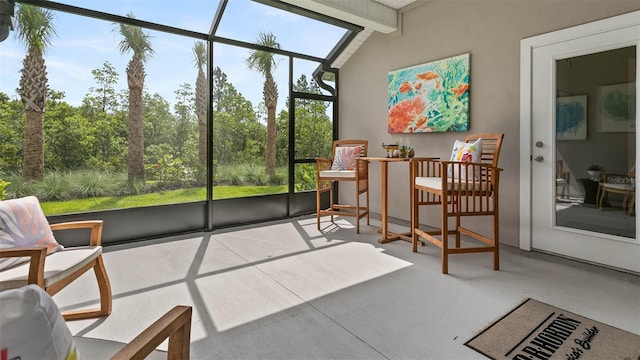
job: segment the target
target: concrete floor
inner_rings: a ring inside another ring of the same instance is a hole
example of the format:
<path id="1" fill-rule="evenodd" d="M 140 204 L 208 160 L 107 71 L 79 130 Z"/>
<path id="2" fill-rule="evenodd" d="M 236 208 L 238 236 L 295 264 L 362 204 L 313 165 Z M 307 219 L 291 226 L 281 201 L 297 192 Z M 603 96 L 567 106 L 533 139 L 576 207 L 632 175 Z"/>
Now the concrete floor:
<path id="1" fill-rule="evenodd" d="M 104 256 L 113 291 L 113 313 L 105 319 L 68 322 L 73 335 L 126 342 L 176 304 L 193 305 L 191 359 L 485 359 L 482 355 L 463 345 L 474 335 L 529 297 L 640 335 L 640 276 L 624 273 L 535 252 L 524 252 L 509 246 L 501 247 L 501 271 L 491 270 L 491 254 L 467 254 L 451 256 L 448 275 L 441 274 L 439 249 L 428 245 L 413 254 L 409 243 L 400 241 L 379 245 L 378 223 L 372 219 L 371 226 L 362 226 L 358 236 L 352 222 L 337 218 L 334 225 L 324 218 L 322 233 L 316 229 L 315 216 L 201 234 L 107 247 Z M 53 297 L 62 309 L 97 304 L 97 287 L 91 273 Z"/>

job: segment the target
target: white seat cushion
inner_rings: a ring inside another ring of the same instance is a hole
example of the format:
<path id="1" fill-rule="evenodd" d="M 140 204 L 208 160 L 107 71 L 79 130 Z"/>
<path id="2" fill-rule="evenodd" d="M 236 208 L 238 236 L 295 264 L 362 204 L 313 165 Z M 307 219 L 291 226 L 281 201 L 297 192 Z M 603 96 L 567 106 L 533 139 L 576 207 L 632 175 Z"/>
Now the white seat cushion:
<path id="1" fill-rule="evenodd" d="M 124 343 L 109 340 L 81 337 L 75 336 L 77 337 L 73 337 L 79 353 L 83 359 L 109 359 L 125 345 Z M 159 359 L 166 360 L 167 358 L 167 353 L 159 350 L 154 350 L 144 359 L 149 360 Z"/>
<path id="2" fill-rule="evenodd" d="M 454 182 L 450 181 L 448 182 L 447 191 L 456 190 L 468 190 L 483 191 L 488 189 L 488 183 L 484 182 L 474 181 L 468 180 L 461 180 Z M 438 190 L 442 190 L 442 177 L 415 177 L 415 185 L 429 188 Z"/>
<path id="3" fill-rule="evenodd" d="M 65 248 L 56 252 L 46 256 L 44 273 L 45 279 L 45 288 L 58 281 L 100 256 L 102 252 L 102 247 L 79 246 L 75 247 Z M 19 265 L 0 271 L 0 290 L 11 289 L 27 285 L 29 266 L 30 263 L 24 263 Z"/>
<path id="4" fill-rule="evenodd" d="M 608 189 L 623 191 L 633 191 L 635 187 L 630 184 L 616 183 L 604 183 L 599 186 L 601 186 Z"/>
<path id="5" fill-rule="evenodd" d="M 325 171 L 320 171 L 320 177 L 333 178 L 355 178 L 356 174 L 355 170 L 323 170 Z"/>

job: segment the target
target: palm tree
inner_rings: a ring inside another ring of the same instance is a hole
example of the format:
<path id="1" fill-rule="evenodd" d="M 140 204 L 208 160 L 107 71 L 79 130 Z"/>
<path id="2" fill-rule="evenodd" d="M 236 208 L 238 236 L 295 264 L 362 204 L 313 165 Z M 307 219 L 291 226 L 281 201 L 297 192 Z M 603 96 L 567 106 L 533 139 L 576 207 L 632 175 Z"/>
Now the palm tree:
<path id="1" fill-rule="evenodd" d="M 31 5 L 21 4 L 16 13 L 17 27 L 17 36 L 20 42 L 25 44 L 28 52 L 24 60 L 18 91 L 25 109 L 25 123 L 23 169 L 23 178 L 27 180 L 42 180 L 44 176 L 44 111 L 48 88 L 46 67 L 43 55 L 51 43 L 52 39 L 56 34 L 53 24 L 53 15 L 50 11 Z"/>
<path id="2" fill-rule="evenodd" d="M 122 54 L 133 52 L 132 58 L 129 62 L 126 70 L 129 90 L 129 110 L 128 133 L 128 180 L 131 182 L 144 179 L 144 146 L 142 105 L 142 94 L 145 76 L 144 63 L 154 52 L 151 46 L 150 35 L 143 32 L 141 28 L 136 26 L 120 23 L 119 26 L 119 32 L 122 38 L 119 44 L 119 49 Z M 133 14 L 128 14 L 128 18 L 134 18 Z"/>
<path id="3" fill-rule="evenodd" d="M 273 53 L 261 50 L 252 51 L 246 63 L 250 69 L 255 69 L 262 73 L 265 77 L 263 92 L 264 102 L 267 109 L 267 128 L 266 151 L 266 171 L 267 175 L 271 176 L 275 175 L 276 159 L 276 116 L 275 116 L 278 97 L 278 92 L 277 85 L 273 78 L 272 73 L 277 67 Z M 262 46 L 276 49 L 280 49 L 280 45 L 276 40 L 275 34 L 270 33 L 259 33 L 256 44 Z"/>
<path id="4" fill-rule="evenodd" d="M 198 155 L 200 164 L 206 164 L 207 132 L 207 108 L 208 104 L 207 99 L 208 87 L 204 68 L 207 63 L 207 53 L 205 43 L 202 41 L 196 41 L 193 47 L 194 61 L 198 70 L 195 93 L 195 108 L 198 121 L 199 139 Z"/>

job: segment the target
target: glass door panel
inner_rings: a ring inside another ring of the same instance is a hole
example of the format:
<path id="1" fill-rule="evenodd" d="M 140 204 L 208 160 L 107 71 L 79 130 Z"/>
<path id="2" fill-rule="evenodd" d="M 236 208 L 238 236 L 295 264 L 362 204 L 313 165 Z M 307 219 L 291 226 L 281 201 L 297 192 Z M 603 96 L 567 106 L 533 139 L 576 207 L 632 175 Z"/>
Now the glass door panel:
<path id="1" fill-rule="evenodd" d="M 330 158 L 332 150 L 333 122 L 333 109 L 332 102 L 328 101 L 309 99 L 295 98 L 295 124 L 294 128 L 295 134 L 295 192 L 315 190 L 316 179 L 315 158 L 320 157 Z"/>
<path id="2" fill-rule="evenodd" d="M 632 46 L 584 55 L 556 60 L 556 75 L 555 200 L 555 225 L 630 238 L 635 238 L 636 231 L 635 208 L 636 117 L 635 112 L 636 46 Z"/>

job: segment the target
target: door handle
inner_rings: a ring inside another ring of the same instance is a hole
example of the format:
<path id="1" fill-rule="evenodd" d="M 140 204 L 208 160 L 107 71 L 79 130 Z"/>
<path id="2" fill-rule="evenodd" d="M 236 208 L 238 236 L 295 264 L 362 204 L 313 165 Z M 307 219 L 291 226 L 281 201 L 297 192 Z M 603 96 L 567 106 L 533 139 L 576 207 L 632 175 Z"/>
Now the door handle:
<path id="1" fill-rule="evenodd" d="M 537 156 L 532 160 L 535 160 L 537 162 L 543 162 L 544 159 L 543 156 L 539 156 L 541 155 Z"/>

